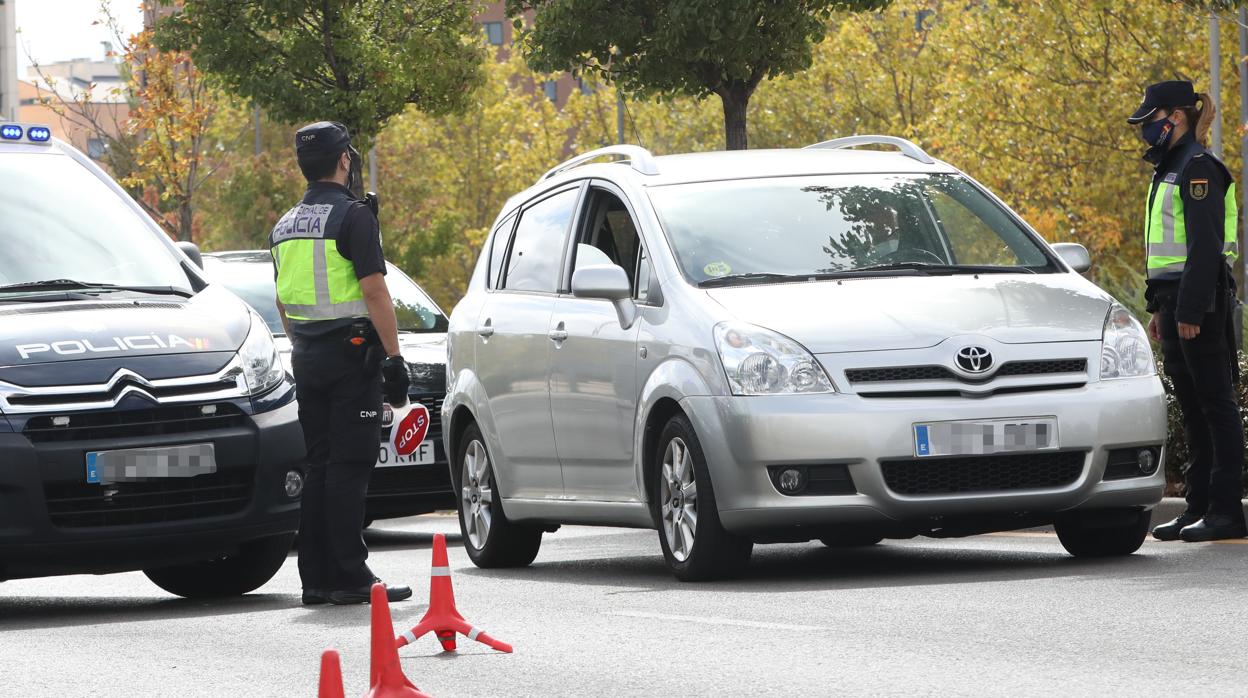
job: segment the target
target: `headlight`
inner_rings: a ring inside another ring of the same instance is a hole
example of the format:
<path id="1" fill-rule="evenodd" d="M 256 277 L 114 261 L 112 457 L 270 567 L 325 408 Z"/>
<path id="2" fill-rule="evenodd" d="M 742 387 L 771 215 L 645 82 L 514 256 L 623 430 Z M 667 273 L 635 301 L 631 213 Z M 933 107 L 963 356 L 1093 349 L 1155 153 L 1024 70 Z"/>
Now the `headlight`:
<path id="1" fill-rule="evenodd" d="M 248 336 L 238 352 L 243 368 L 243 376 L 248 394 L 257 395 L 266 392 L 281 382 L 286 373 L 270 331 L 264 322 L 254 311 L 251 315 L 251 325 Z"/>
<path id="2" fill-rule="evenodd" d="M 733 394 L 746 395 L 809 393 L 834 393 L 834 388 L 821 366 L 808 351 L 792 340 L 780 334 L 749 324 L 725 322 L 716 326 L 714 330 L 716 342 Z"/>
<path id="3" fill-rule="evenodd" d="M 1122 306 L 1112 305 L 1104 324 L 1100 366 L 1100 379 L 1108 379 L 1154 375 L 1156 370 L 1152 350 L 1144 329 L 1132 314 Z"/>

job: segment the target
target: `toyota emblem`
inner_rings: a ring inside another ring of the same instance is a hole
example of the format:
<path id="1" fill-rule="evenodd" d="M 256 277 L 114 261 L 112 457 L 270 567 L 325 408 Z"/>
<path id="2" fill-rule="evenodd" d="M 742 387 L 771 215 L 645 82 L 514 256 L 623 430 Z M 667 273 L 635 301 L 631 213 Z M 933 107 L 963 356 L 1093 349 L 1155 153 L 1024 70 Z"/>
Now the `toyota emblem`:
<path id="1" fill-rule="evenodd" d="M 958 351 L 956 358 L 956 363 L 959 368 L 968 373 L 984 373 L 993 365 L 993 360 L 989 351 L 982 347 L 976 346 L 967 346 Z"/>

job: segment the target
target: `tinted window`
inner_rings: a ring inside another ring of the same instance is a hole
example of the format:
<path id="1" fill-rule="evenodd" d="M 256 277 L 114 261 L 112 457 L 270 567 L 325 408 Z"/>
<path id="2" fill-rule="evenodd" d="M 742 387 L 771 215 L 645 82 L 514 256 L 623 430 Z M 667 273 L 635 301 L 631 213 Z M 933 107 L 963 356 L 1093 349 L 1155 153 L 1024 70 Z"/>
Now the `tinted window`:
<path id="1" fill-rule="evenodd" d="M 577 198 L 577 190 L 569 189 L 543 200 L 523 211 L 516 230 L 508 259 L 504 288 L 512 290 L 556 292 L 560 268 L 565 238 Z"/>
<path id="2" fill-rule="evenodd" d="M 156 232 L 122 197 L 81 165 L 66 156 L 50 154 L 5 153 L 0 162 L 0 240 L 0 285 L 61 279 L 122 285 L 189 287 L 189 281 L 173 252 L 164 245 Z"/>
<path id="3" fill-rule="evenodd" d="M 869 267 L 905 264 L 946 265 L 987 265 L 1022 271 L 1057 271 L 1039 245 L 1003 209 L 964 178 L 956 175 L 857 174 L 699 183 L 654 187 L 649 193 L 684 272 L 695 283 L 738 274 L 770 274 L 793 275 L 851 272 Z"/>
<path id="4" fill-rule="evenodd" d="M 575 269 L 601 263 L 604 258 L 611 263 L 622 267 L 629 276 L 630 283 L 634 281 L 640 242 L 637 229 L 625 205 L 617 196 L 603 190 L 594 190 L 575 262 Z M 580 251 L 586 246 L 594 248 L 603 254 L 584 254 Z"/>

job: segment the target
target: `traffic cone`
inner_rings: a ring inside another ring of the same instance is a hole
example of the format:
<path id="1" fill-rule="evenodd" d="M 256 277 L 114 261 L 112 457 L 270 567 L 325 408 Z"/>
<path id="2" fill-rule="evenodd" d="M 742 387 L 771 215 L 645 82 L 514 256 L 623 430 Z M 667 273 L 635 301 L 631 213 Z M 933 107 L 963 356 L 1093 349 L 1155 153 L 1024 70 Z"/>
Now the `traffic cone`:
<path id="1" fill-rule="evenodd" d="M 339 653 L 332 649 L 326 649 L 322 655 L 318 694 L 318 698 L 345 698 L 341 670 Z"/>
<path id="2" fill-rule="evenodd" d="M 376 582 L 371 589 L 371 641 L 370 689 L 363 698 L 430 698 L 425 694 L 419 691 L 404 674 L 400 665 L 397 650 L 393 640 L 394 630 L 385 585 Z"/>
<path id="3" fill-rule="evenodd" d="M 433 552 L 429 608 L 418 624 L 395 640 L 396 649 L 413 642 L 418 638 L 433 631 L 445 651 L 454 651 L 456 647 L 456 632 L 499 651 L 510 653 L 514 650 L 511 645 L 495 639 L 466 622 L 456 608 L 444 534 L 436 533 L 433 539 Z"/>

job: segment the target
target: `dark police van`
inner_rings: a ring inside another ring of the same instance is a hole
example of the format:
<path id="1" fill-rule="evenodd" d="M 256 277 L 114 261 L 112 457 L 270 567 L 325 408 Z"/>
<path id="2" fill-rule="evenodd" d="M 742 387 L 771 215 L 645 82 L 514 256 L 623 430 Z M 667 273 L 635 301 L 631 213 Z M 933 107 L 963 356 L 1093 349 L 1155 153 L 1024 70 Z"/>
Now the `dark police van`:
<path id="1" fill-rule="evenodd" d="M 210 284 L 196 265 L 198 253 L 191 244 L 175 244 L 109 176 L 74 148 L 51 138 L 47 127 L 0 124 L 0 579 L 140 570 L 167 592 L 190 597 L 246 594 L 269 580 L 285 561 L 298 525 L 304 448 L 291 385 L 266 322 L 221 284 Z"/>

